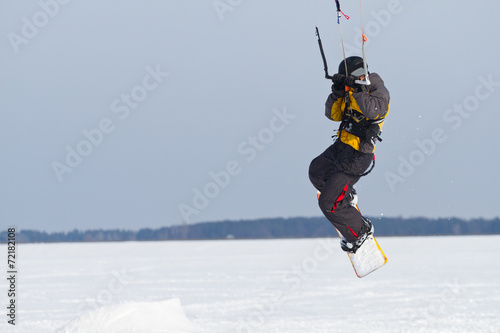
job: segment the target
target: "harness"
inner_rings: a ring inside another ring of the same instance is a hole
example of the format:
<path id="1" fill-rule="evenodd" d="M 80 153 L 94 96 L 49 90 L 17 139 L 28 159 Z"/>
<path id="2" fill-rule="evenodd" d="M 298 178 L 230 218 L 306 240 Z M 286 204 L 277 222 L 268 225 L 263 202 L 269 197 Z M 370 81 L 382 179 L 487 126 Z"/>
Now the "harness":
<path id="1" fill-rule="evenodd" d="M 356 111 L 349 108 L 344 111 L 344 115 L 339 128 L 339 132 L 344 130 L 349 133 L 354 135 L 359 138 L 363 141 L 368 142 L 375 144 L 375 140 L 382 141 L 380 136 L 381 132 L 379 124 L 383 122 L 384 118 L 379 119 L 375 120 L 370 120 L 365 117 L 362 113 Z"/>
<path id="2" fill-rule="evenodd" d="M 349 133 L 358 137 L 361 141 L 368 142 L 374 145 L 377 139 L 380 143 L 383 139 L 380 137 L 381 131 L 379 124 L 383 122 L 384 118 L 373 120 L 367 119 L 362 113 L 352 109 L 350 104 L 349 95 L 349 90 L 346 90 L 345 97 L 345 108 L 339 128 L 337 136 L 340 138 L 340 133 L 344 130 Z M 372 171 L 375 166 L 375 155 L 373 155 L 373 160 L 372 165 L 369 170 L 368 170 L 362 174 L 351 174 L 344 170 L 341 171 L 348 176 L 361 177 L 368 175 Z"/>
<path id="3" fill-rule="evenodd" d="M 349 95 L 349 91 L 347 90 L 344 97 L 345 103 L 345 108 L 338 131 L 339 134 L 343 130 L 359 138 L 364 142 L 368 142 L 374 145 L 377 139 L 380 143 L 382 140 L 380 137 L 381 132 L 379 124 L 383 122 L 384 118 L 373 120 L 367 119 L 362 113 L 352 109 L 350 103 Z"/>

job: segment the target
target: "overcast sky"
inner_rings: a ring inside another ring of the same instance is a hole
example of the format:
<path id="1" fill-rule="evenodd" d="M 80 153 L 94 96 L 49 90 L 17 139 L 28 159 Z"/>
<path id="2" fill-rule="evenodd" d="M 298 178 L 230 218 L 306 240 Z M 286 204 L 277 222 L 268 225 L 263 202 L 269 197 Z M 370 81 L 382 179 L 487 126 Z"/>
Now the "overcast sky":
<path id="1" fill-rule="evenodd" d="M 330 145 L 337 124 L 324 117 L 324 103 L 332 85 L 325 78 L 314 31 L 315 21 L 319 26 L 332 75 L 342 58 L 334 1 L 194 0 L 170 1 L 27 0 L 2 2 L 0 13 L 0 81 L 1 225 L 50 231 L 97 228 L 118 228 L 133 229 L 229 219 L 233 220 L 268 217 L 321 216 L 314 189 L 308 179 L 308 163 Z M 361 212 L 369 216 L 479 217 L 490 218 L 499 216 L 498 138 L 500 90 L 498 1 L 417 1 L 362 1 L 369 70 L 382 76 L 391 94 L 391 111 L 384 125 L 383 142 L 377 145 L 375 170 L 357 184 Z M 342 0 L 342 10 L 352 18 L 342 23 L 348 55 L 360 55 L 360 14 L 358 1 Z"/>

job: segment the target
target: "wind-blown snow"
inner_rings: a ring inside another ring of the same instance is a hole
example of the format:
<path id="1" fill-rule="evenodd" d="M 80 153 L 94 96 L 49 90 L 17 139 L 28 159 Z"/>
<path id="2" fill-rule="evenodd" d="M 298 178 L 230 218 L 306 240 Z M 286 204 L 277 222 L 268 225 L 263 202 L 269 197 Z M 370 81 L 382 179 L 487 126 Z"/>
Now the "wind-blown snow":
<path id="1" fill-rule="evenodd" d="M 498 332 L 500 325 L 500 265 L 497 257 L 500 252 L 500 236 L 376 238 L 388 258 L 388 264 L 360 280 L 356 275 L 346 255 L 340 249 L 338 238 L 310 239 L 191 241 L 51 244 L 19 244 L 18 249 L 19 262 L 17 326 L 13 329 L 7 322 L 5 306 L 0 332 L 175 332 L 254 333 L 409 332 Z M 6 283 L 0 285 L 0 300 L 6 301 Z"/>
<path id="2" fill-rule="evenodd" d="M 99 332 L 107 333 L 132 332 L 140 333 L 167 332 L 175 333 L 190 332 L 195 332 L 200 330 L 186 318 L 179 299 L 171 299 L 171 300 L 155 302 L 129 302 L 106 306 L 84 314 L 59 330 L 60 333 L 76 333 Z"/>

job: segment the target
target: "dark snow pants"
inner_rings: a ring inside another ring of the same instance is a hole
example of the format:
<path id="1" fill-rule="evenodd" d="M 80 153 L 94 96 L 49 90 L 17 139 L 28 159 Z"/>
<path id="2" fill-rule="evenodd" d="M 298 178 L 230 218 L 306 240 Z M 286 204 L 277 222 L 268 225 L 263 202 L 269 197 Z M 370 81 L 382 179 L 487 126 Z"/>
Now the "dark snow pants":
<path id="1" fill-rule="evenodd" d="M 318 201 L 320 209 L 326 217 L 332 224 L 348 241 L 353 242 L 357 239 L 357 235 L 361 233 L 364 229 L 364 225 L 360 213 L 355 207 L 350 204 L 350 194 L 354 184 L 361 178 L 354 175 L 360 175 L 367 170 L 373 158 L 373 154 L 361 153 L 350 146 L 338 141 L 337 141 L 311 162 L 309 169 L 309 176 L 310 180 L 314 186 L 321 194 Z"/>

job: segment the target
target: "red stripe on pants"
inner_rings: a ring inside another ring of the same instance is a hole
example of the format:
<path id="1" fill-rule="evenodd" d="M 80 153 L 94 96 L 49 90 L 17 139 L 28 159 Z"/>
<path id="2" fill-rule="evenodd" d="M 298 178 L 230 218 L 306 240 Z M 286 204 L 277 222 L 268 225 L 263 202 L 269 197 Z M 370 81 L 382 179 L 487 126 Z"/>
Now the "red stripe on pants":
<path id="1" fill-rule="evenodd" d="M 336 208 L 337 208 L 339 202 L 342 201 L 346 193 L 349 183 L 347 183 L 341 193 L 336 200 L 333 205 L 331 212 L 334 213 Z"/>
<path id="2" fill-rule="evenodd" d="M 348 228 L 355 237 L 358 238 L 358 235 L 348 226 L 347 225 Z"/>

